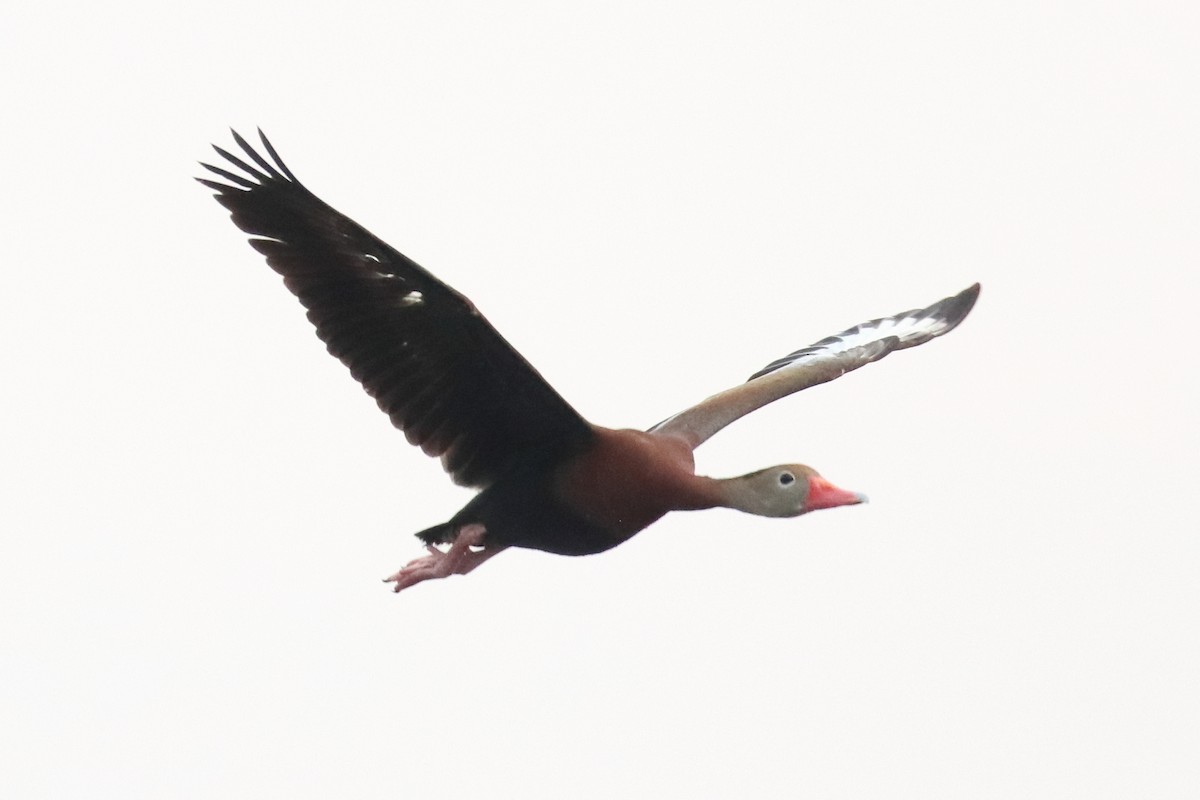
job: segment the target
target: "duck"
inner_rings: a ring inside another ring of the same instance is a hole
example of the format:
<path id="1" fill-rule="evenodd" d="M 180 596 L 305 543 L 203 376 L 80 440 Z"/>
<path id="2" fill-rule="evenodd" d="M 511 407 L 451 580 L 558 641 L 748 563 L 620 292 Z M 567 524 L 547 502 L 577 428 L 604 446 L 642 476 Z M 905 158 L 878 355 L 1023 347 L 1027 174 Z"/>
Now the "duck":
<path id="1" fill-rule="evenodd" d="M 454 483 L 478 492 L 452 517 L 415 534 L 426 550 L 384 580 L 396 593 L 427 581 L 468 573 L 507 548 L 527 548 L 568 556 L 598 554 L 619 545 L 673 511 L 727 508 L 763 517 L 792 518 L 814 511 L 865 503 L 865 495 L 837 487 L 808 465 L 784 464 L 725 479 L 695 474 L 694 450 L 730 423 L 783 397 L 835 379 L 897 351 L 923 344 L 956 328 L 973 308 L 980 292 L 980 283 L 925 307 L 865 322 L 782 356 L 752 374 L 747 381 L 712 396 L 644 430 L 606 428 L 586 421 L 483 316 L 468 298 L 316 196 L 298 180 L 260 129 L 261 152 L 234 130 L 232 136 L 243 156 L 213 145 L 222 162 L 200 165 L 221 180 L 198 177 L 299 300 L 329 353 L 339 359 L 412 445 L 437 458 Z"/>

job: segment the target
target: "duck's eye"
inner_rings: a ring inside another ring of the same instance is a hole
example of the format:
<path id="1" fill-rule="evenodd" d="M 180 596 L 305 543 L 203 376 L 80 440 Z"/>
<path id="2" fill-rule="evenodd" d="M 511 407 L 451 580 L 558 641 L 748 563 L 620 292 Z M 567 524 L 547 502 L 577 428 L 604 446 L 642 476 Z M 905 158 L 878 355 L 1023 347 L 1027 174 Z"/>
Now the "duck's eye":
<path id="1" fill-rule="evenodd" d="M 786 486 L 791 484 L 796 480 L 793 474 L 789 472 L 784 472 L 779 475 L 778 479 L 781 486 Z"/>

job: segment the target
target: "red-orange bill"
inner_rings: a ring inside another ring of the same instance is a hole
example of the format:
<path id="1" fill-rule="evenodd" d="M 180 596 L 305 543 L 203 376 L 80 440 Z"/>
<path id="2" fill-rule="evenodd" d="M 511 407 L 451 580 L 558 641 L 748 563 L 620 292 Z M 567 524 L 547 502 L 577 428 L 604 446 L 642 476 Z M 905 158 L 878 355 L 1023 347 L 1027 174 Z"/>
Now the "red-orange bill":
<path id="1" fill-rule="evenodd" d="M 866 495 L 838 488 L 819 475 L 814 475 L 809 480 L 809 489 L 808 496 L 805 506 L 806 510 L 815 510 L 847 505 L 859 504 L 867 502 Z"/>

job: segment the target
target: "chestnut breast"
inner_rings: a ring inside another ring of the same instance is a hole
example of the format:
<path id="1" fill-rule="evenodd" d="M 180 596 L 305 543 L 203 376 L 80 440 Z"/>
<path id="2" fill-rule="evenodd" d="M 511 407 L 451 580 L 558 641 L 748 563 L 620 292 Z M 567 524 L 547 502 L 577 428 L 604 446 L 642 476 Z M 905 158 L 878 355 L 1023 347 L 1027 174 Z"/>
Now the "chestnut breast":
<path id="1" fill-rule="evenodd" d="M 561 503 L 591 523 L 624 537 L 633 535 L 672 510 L 708 508 L 714 505 L 705 479 L 695 476 L 691 448 L 681 439 L 633 430 L 615 430 L 596 427 L 594 446 L 563 463 L 556 471 L 552 490 Z"/>

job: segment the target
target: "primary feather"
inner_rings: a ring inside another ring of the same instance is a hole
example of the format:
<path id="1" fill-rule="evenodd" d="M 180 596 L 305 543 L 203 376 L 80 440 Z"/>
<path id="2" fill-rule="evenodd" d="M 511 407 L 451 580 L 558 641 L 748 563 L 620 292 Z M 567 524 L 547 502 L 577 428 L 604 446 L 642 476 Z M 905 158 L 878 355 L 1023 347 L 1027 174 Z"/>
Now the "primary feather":
<path id="1" fill-rule="evenodd" d="M 408 258 L 315 196 L 293 176 L 262 132 L 258 132 L 269 161 L 234 131 L 234 139 L 254 165 L 217 146 L 215 151 L 241 173 L 208 164 L 202 165 L 227 182 L 199 179 L 231 213 L 233 219 L 308 310 L 308 317 L 331 354 L 341 360 L 412 444 L 439 458 L 456 483 L 483 489 L 530 460 L 550 459 L 590 438 L 592 429 L 491 325 L 467 299 Z"/>

